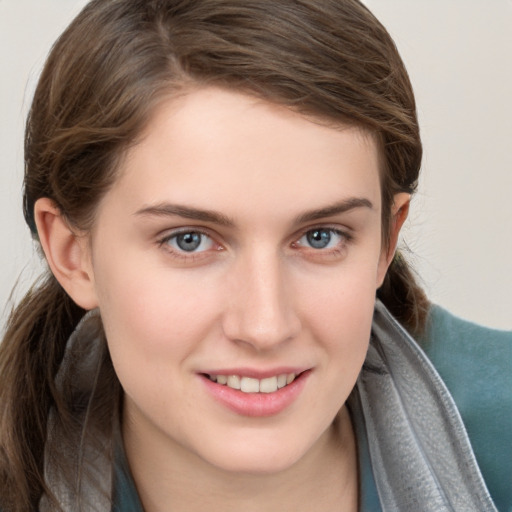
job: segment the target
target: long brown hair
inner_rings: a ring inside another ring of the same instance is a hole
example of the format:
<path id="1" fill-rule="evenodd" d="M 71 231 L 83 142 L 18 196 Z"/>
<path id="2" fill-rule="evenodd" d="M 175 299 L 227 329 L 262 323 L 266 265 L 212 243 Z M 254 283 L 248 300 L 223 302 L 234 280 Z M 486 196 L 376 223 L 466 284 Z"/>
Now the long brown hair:
<path id="1" fill-rule="evenodd" d="M 35 239 L 34 202 L 41 197 L 51 198 L 71 225 L 86 230 L 92 226 L 96 205 L 115 180 L 120 160 L 127 147 L 137 139 L 159 101 L 189 87 L 213 84 L 246 92 L 333 123 L 355 125 L 374 135 L 380 144 L 382 161 L 383 231 L 386 244 L 393 195 L 398 191 L 415 192 L 422 152 L 413 94 L 406 70 L 387 31 L 358 0 L 94 0 L 87 5 L 54 45 L 39 81 L 26 127 L 24 214 Z M 32 288 L 11 315 L 0 351 L 0 499 L 5 512 L 35 509 L 42 495 L 47 494 L 43 466 L 48 419 L 51 410 L 65 422 L 72 421 L 72 412 L 54 381 L 65 351 L 67 339 L 85 312 L 70 300 L 50 272 L 41 283 Z M 411 332 L 418 332 L 423 326 L 428 303 L 402 256 L 397 255 L 378 294 L 387 306 Z M 104 408 L 116 411 L 120 389 L 106 350 L 96 392 Z"/>

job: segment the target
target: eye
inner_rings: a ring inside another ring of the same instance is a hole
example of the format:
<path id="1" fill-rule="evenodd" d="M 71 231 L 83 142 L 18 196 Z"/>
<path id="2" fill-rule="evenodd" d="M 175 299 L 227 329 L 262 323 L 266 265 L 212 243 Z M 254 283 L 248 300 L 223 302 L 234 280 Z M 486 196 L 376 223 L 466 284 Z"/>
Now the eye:
<path id="1" fill-rule="evenodd" d="M 162 245 L 166 244 L 173 250 L 178 252 L 195 253 L 206 251 L 212 248 L 214 244 L 213 240 L 207 235 L 198 231 L 185 231 L 183 232 L 177 233 L 167 237 L 161 241 Z"/>
<path id="2" fill-rule="evenodd" d="M 338 230 L 330 228 L 316 228 L 308 231 L 297 241 L 298 245 L 320 250 L 323 249 L 329 249 L 338 247 L 348 237 Z"/>

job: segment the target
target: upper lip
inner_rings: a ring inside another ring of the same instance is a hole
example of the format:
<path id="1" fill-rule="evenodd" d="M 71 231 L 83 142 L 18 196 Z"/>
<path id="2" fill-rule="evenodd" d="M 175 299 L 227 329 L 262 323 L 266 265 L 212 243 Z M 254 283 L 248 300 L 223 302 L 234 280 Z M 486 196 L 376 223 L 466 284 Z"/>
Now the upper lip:
<path id="1" fill-rule="evenodd" d="M 258 369 L 247 367 L 225 368 L 210 370 L 199 372 L 203 374 L 216 376 L 220 375 L 224 375 L 226 376 L 235 375 L 243 377 L 248 377 L 261 380 L 262 379 L 285 374 L 293 374 L 298 375 L 311 368 L 310 367 L 300 366 L 302 367 L 290 366 L 283 366 L 266 369 Z"/>

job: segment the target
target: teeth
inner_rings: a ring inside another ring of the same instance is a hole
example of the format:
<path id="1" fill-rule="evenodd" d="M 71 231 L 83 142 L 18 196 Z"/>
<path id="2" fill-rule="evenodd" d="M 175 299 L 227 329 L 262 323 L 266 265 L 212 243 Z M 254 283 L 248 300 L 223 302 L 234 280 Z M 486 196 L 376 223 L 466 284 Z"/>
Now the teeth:
<path id="1" fill-rule="evenodd" d="M 271 393 L 277 391 L 278 387 L 277 386 L 277 377 L 269 377 L 271 378 L 266 378 L 261 380 L 259 386 L 259 391 L 263 393 Z"/>
<path id="2" fill-rule="evenodd" d="M 226 385 L 228 381 L 228 377 L 224 375 L 218 375 L 216 379 L 216 382 L 220 384 Z"/>
<path id="3" fill-rule="evenodd" d="M 260 390 L 260 381 L 257 379 L 246 377 L 242 377 L 241 380 L 241 391 L 245 392 L 246 393 L 258 393 Z"/>
<path id="4" fill-rule="evenodd" d="M 290 384 L 295 380 L 296 376 L 293 372 L 289 374 L 283 374 L 259 380 L 254 378 L 246 377 L 242 377 L 235 375 L 209 375 L 210 380 L 222 385 L 226 385 L 233 389 L 240 390 L 245 393 L 272 393 Z"/>
<path id="5" fill-rule="evenodd" d="M 241 387 L 240 377 L 239 377 L 235 375 L 232 375 L 227 377 L 227 386 L 234 389 L 238 390 L 242 388 Z M 218 378 L 217 376 L 217 380 L 218 382 Z"/>

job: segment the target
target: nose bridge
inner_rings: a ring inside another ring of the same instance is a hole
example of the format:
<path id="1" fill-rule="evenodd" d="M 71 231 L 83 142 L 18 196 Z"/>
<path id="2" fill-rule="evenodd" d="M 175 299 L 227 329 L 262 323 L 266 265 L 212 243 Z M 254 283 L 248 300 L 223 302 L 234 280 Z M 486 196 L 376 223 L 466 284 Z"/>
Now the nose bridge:
<path id="1" fill-rule="evenodd" d="M 248 251 L 248 255 L 240 257 L 233 277 L 231 289 L 231 307 L 226 319 L 225 333 L 232 339 L 250 344 L 259 349 L 269 349 L 296 336 L 300 327 L 300 322 L 294 307 L 290 279 L 285 265 L 277 250 L 270 248 L 259 248 L 258 250 Z"/>

